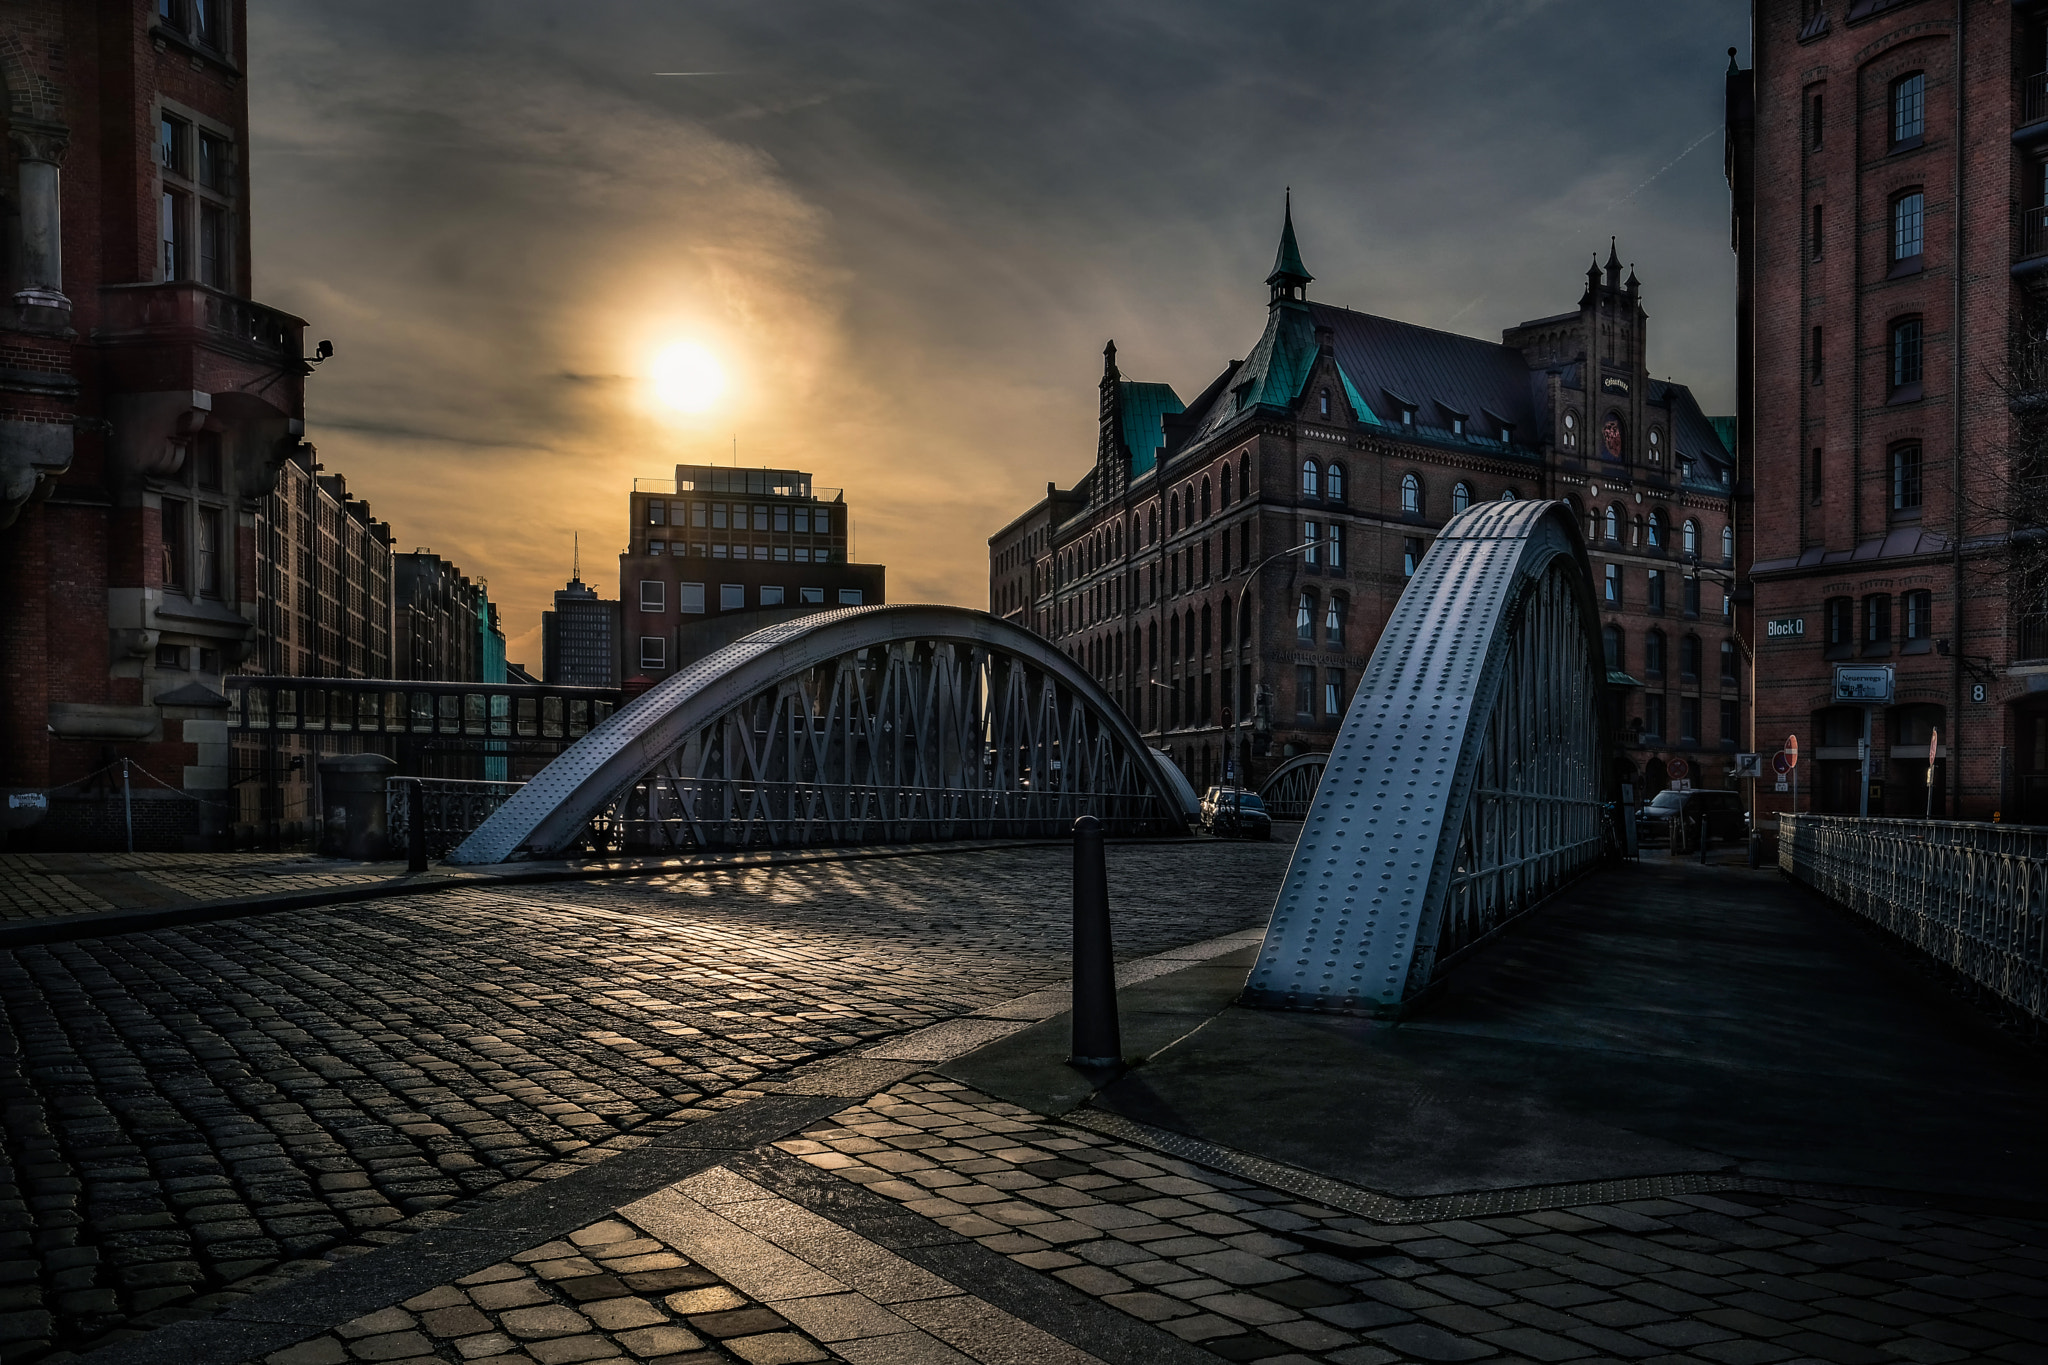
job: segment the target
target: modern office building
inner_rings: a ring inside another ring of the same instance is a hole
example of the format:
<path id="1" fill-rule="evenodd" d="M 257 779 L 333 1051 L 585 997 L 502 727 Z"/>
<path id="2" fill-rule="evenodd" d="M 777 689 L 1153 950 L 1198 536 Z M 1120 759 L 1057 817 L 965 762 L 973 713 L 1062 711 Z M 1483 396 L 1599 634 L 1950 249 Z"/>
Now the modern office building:
<path id="1" fill-rule="evenodd" d="M 601 599 L 595 590 L 575 576 L 553 596 L 554 608 L 542 614 L 543 648 L 543 678 L 547 683 L 615 687 L 620 683 L 619 663 L 620 618 L 618 601 Z"/>
<path id="2" fill-rule="evenodd" d="M 620 559 L 620 603 L 624 674 L 656 680 L 757 627 L 795 615 L 846 606 L 882 603 L 885 599 L 885 566 L 852 562 L 852 517 L 842 489 L 815 489 L 809 472 L 678 464 L 673 485 L 636 486 L 629 501 L 629 544 Z"/>

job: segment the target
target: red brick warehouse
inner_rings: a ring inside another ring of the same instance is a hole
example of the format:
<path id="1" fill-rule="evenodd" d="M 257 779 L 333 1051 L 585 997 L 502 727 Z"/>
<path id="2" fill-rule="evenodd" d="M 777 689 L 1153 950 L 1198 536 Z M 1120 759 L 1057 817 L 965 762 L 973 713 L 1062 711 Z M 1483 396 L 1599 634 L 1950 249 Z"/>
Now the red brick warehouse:
<path id="1" fill-rule="evenodd" d="M 10 0 L 0 6 L 0 77 L 4 77 L 9 228 L 19 241 L 0 282 L 0 728 L 0 794 L 31 800 L 0 804 L 0 821 L 44 841 L 113 843 L 124 836 L 118 769 L 124 758 L 151 775 L 134 777 L 137 847 L 203 846 L 224 837 L 234 776 L 219 678 L 245 658 L 255 638 L 254 515 L 283 463 L 302 448 L 302 321 L 250 301 L 245 13 L 241 0 Z"/>
<path id="2" fill-rule="evenodd" d="M 2048 283 L 2048 235 L 2041 218 L 2048 178 L 2048 29 L 2036 3 L 1762 0 L 1754 6 L 1754 69 L 1730 71 L 1728 152 L 1739 270 L 1740 462 L 1748 485 L 1739 527 L 1755 590 L 1744 631 L 1757 645 L 1756 745 L 1767 752 L 1797 734 L 1803 747 L 1801 808 L 1854 813 L 1865 801 L 1858 741 L 1871 738 L 1870 813 L 1922 814 L 1930 732 L 1940 730 L 1934 809 L 1954 816 L 2048 821 L 2048 640 L 2038 599 L 2018 600 L 2009 589 L 2016 563 L 2008 533 L 2024 524 L 2026 421 L 2039 387 L 2014 339 L 2042 326 L 2037 292 Z M 1838 667 L 1893 686 L 1890 699 L 1856 702 L 1836 689 Z M 1765 788 L 1765 810 L 1789 803 Z"/>

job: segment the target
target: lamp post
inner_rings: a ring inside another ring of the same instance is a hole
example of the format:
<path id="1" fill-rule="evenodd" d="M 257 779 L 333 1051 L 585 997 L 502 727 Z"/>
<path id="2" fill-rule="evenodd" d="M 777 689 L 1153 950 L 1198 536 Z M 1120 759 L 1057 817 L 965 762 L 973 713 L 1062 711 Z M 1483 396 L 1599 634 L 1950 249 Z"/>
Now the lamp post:
<path id="1" fill-rule="evenodd" d="M 1312 548 L 1319 542 L 1307 541 L 1268 556 L 1254 564 L 1245 574 L 1245 580 L 1238 590 L 1233 605 L 1233 622 L 1238 631 L 1238 649 L 1244 649 L 1242 607 L 1245 594 L 1265 565 Z M 1245 772 L 1243 746 L 1244 705 L 1233 708 L 1231 742 L 1232 766 L 1237 786 L 1242 787 Z"/>
<path id="2" fill-rule="evenodd" d="M 1736 580 L 1734 573 L 1706 568 L 1700 563 L 1696 551 L 1681 556 L 1681 575 L 1695 582 L 1704 579 L 1725 584 L 1730 592 L 1730 601 L 1724 613 L 1724 623 L 1733 628 L 1732 593 Z M 1749 866 L 1754 867 L 1760 864 L 1761 836 L 1758 811 L 1758 793 L 1752 778 L 1749 818 L 1748 855 Z M 1703 812 L 1700 825 L 1700 861 L 1707 862 L 1707 819 Z M 1700 671 L 1705 672 L 1705 662 L 1702 658 Z M 1752 705 L 1754 705 L 1754 684 L 1752 684 Z M 1754 673 L 1754 660 L 1752 652 L 1752 677 Z"/>

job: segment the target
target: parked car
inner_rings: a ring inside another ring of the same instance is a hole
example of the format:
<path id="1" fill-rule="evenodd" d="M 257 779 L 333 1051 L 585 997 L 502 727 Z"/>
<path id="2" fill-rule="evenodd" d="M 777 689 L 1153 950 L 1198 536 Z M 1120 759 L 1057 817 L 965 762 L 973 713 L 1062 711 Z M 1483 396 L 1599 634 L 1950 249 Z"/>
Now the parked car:
<path id="1" fill-rule="evenodd" d="M 1681 830 L 1678 847 L 1696 847 L 1700 822 L 1704 818 L 1711 839 L 1726 843 L 1746 840 L 1749 833 L 1748 812 L 1741 792 L 1730 790 L 1696 790 L 1687 791 L 1667 790 L 1660 793 L 1637 812 L 1637 830 L 1639 843 L 1669 842 L 1675 822 Z"/>
<path id="2" fill-rule="evenodd" d="M 1272 822 L 1259 794 L 1235 788 L 1213 787 L 1201 798 L 1200 821 L 1205 830 L 1215 836 L 1270 839 Z"/>

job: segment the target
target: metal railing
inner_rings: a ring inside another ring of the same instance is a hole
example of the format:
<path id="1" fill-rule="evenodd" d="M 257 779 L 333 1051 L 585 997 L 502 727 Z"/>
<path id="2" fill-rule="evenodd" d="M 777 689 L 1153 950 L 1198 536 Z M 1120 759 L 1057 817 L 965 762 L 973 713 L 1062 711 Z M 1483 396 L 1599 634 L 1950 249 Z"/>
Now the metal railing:
<path id="1" fill-rule="evenodd" d="M 2048 827 L 1787 814 L 1779 817 L 1780 868 L 1831 900 L 1864 917 L 1956 973 L 2039 1026 L 2048 1022 Z"/>
<path id="2" fill-rule="evenodd" d="M 2036 206 L 2021 210 L 2018 216 L 2016 244 L 2016 260 L 2026 260 L 2048 254 L 2048 207 Z"/>
<path id="3" fill-rule="evenodd" d="M 2023 127 L 2048 119 L 2048 71 L 2025 77 L 2021 83 L 2021 107 L 2019 126 Z"/>
<path id="4" fill-rule="evenodd" d="M 386 786 L 386 807 L 389 844 L 395 856 L 410 847 L 411 823 L 407 787 L 416 783 L 422 791 L 427 856 L 439 859 L 469 835 L 525 783 L 521 782 L 420 778 L 392 778 Z"/>

